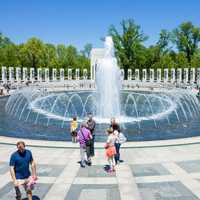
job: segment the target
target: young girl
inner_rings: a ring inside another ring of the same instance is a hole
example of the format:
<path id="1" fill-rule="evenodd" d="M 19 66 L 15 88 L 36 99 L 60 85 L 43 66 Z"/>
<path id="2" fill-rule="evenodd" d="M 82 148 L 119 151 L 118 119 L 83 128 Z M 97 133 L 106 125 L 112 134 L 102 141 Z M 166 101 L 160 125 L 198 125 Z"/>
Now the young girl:
<path id="1" fill-rule="evenodd" d="M 77 130 L 78 126 L 77 119 L 75 116 L 71 122 L 70 126 L 70 130 L 72 138 L 72 142 L 75 143 L 77 142 Z"/>
<path id="2" fill-rule="evenodd" d="M 108 135 L 107 141 L 105 146 L 106 150 L 106 154 L 110 168 L 108 172 L 114 172 L 115 170 L 115 153 L 116 155 L 115 143 L 117 138 L 116 137 L 114 134 L 112 129 L 108 129 L 107 131 Z"/>

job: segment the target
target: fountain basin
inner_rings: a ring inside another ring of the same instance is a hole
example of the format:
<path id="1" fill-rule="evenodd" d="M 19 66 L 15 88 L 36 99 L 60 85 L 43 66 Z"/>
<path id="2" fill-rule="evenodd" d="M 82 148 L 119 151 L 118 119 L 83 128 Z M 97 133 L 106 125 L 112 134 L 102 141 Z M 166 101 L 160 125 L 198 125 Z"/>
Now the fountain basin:
<path id="1" fill-rule="evenodd" d="M 93 91 L 53 91 L 49 92 L 45 90 L 40 90 L 37 88 L 29 88 L 17 91 L 9 97 L 0 99 L 0 135 L 15 137 L 34 139 L 65 141 L 71 140 L 69 129 L 69 124 L 71 119 L 74 115 L 78 116 L 79 124 L 86 119 L 88 112 L 92 112 L 97 122 L 96 131 L 96 140 L 100 142 L 104 142 L 106 138 L 105 130 L 109 126 L 110 118 L 102 118 L 97 115 L 97 100 L 98 94 Z M 120 116 L 116 119 L 120 124 L 122 130 L 127 137 L 129 141 L 146 141 L 172 139 L 199 136 L 199 121 L 200 117 L 199 112 L 199 102 L 195 95 L 188 90 L 177 89 L 169 90 L 163 90 L 152 91 L 148 89 L 140 91 L 129 91 L 123 90 L 120 92 L 121 106 Z"/>

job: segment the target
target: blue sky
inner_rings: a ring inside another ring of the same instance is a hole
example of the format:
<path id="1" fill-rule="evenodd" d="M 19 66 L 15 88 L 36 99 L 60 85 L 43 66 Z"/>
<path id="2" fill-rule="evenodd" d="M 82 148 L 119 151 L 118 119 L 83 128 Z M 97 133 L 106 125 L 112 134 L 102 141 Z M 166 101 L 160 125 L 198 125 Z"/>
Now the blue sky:
<path id="1" fill-rule="evenodd" d="M 156 42 L 161 29 L 166 29 L 171 30 L 178 26 L 182 22 L 187 20 L 192 21 L 195 25 L 200 26 L 200 0 L 2 0 L 0 6 L 0 31 L 11 39 L 14 43 L 20 43 L 24 42 L 31 37 L 37 37 L 48 43 L 58 44 L 62 43 L 67 45 L 71 44 L 75 45 L 78 49 L 82 49 L 86 43 L 92 43 L 94 47 L 102 47 L 102 42 L 99 38 L 106 36 L 109 26 L 113 24 L 118 27 L 120 22 L 122 19 L 133 18 L 141 27 L 144 33 L 150 37 L 146 43 L 147 46 Z"/>

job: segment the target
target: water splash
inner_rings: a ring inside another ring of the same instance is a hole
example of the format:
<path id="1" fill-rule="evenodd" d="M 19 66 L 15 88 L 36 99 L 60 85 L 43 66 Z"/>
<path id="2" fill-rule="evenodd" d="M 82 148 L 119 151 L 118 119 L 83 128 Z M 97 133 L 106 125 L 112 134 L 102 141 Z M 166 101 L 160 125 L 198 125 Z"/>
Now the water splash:
<path id="1" fill-rule="evenodd" d="M 99 118 L 103 118 L 120 117 L 120 91 L 121 87 L 120 74 L 120 70 L 118 66 L 117 65 L 117 61 L 115 57 L 114 56 L 114 47 L 112 37 L 106 37 L 105 42 L 105 52 L 104 57 L 103 59 L 99 59 L 99 64 L 97 68 L 96 78 L 97 92 L 98 95 L 97 100 L 98 98 L 97 107 L 97 115 Z"/>

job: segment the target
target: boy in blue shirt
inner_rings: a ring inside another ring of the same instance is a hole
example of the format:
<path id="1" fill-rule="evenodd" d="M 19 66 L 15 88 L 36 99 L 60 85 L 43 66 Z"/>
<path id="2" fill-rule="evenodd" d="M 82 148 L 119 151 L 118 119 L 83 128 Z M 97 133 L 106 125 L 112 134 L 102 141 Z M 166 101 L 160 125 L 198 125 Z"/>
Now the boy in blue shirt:
<path id="1" fill-rule="evenodd" d="M 10 160 L 10 171 L 11 175 L 15 188 L 16 194 L 16 198 L 17 200 L 21 200 L 21 195 L 22 197 L 19 187 L 21 185 L 23 185 L 26 191 L 28 198 L 28 200 L 32 200 L 32 188 L 28 187 L 29 177 L 30 179 L 31 174 L 29 168 L 30 164 L 31 165 L 32 175 L 33 179 L 37 180 L 36 173 L 36 165 L 33 159 L 32 154 L 30 150 L 25 149 L 25 144 L 23 141 L 19 141 L 17 144 L 17 148 L 18 150 L 11 155 Z"/>

